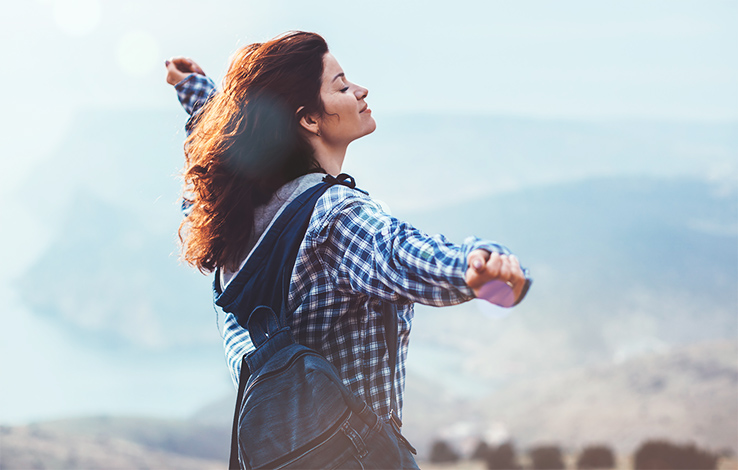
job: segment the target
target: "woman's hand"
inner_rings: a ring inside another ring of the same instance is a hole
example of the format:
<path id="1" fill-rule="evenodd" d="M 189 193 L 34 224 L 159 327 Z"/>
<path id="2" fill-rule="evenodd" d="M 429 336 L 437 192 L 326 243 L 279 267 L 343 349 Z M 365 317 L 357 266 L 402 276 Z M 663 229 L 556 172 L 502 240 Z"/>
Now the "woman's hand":
<path id="1" fill-rule="evenodd" d="M 184 79 L 189 75 L 193 73 L 205 75 L 205 73 L 200 66 L 191 59 L 183 57 L 173 57 L 165 62 L 165 64 L 167 71 L 166 81 L 171 85 L 175 85 Z"/>
<path id="2" fill-rule="evenodd" d="M 491 253 L 485 250 L 480 249 L 472 251 L 468 257 L 468 268 L 465 275 L 465 280 L 467 284 L 474 292 L 477 297 L 484 298 L 482 287 L 492 281 L 500 281 L 505 283 L 512 288 L 515 300 L 519 299 L 524 287 L 526 283 L 526 279 L 518 260 L 514 255 L 507 256 L 496 253 Z"/>

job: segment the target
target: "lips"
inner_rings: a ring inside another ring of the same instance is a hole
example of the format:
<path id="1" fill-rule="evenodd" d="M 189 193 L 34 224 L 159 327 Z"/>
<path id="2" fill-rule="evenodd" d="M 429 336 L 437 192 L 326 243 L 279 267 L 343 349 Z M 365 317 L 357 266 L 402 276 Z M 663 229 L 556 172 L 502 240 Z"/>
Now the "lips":
<path id="1" fill-rule="evenodd" d="M 363 113 L 368 110 L 368 104 L 364 104 L 366 105 L 361 109 L 360 114 Z"/>

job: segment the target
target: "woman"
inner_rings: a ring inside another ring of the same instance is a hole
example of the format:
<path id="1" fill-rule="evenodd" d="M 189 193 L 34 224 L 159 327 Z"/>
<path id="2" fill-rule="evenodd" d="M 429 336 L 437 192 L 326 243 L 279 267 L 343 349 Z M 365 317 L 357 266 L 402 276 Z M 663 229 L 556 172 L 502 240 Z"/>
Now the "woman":
<path id="1" fill-rule="evenodd" d="M 269 225 L 289 202 L 327 175 L 339 175 L 349 143 L 374 131 L 376 124 L 366 101 L 368 90 L 350 81 L 319 35 L 294 31 L 264 43 L 247 46 L 236 53 L 219 92 L 196 63 L 182 57 L 167 61 L 167 81 L 174 86 L 185 109 L 193 116 L 188 124 L 190 134 L 186 142 L 185 199 L 189 211 L 180 228 L 184 259 L 205 273 L 217 270 L 216 290 L 225 290 Z M 391 302 L 398 307 L 398 372 L 393 379 L 400 413 L 402 408 L 408 340 L 415 302 L 437 306 L 451 305 L 492 294 L 487 291 L 498 284 L 508 288 L 510 299 L 496 301 L 509 306 L 522 300 L 530 283 L 518 260 L 500 245 L 471 237 L 461 245 L 453 245 L 440 236 L 430 236 L 387 214 L 369 195 L 340 184 L 330 187 L 315 206 L 292 273 L 287 303 L 295 340 L 320 352 L 339 370 L 343 382 L 385 420 L 390 419 L 392 381 L 381 317 L 381 302 Z M 230 313 L 226 315 L 224 342 L 234 383 L 238 380 L 241 357 L 253 348 L 247 333 Z"/>

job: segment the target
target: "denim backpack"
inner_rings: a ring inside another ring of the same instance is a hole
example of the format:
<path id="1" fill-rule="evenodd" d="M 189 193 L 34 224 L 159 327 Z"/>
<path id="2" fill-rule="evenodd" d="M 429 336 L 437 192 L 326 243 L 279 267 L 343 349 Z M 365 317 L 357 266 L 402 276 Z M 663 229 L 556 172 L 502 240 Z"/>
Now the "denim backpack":
<path id="1" fill-rule="evenodd" d="M 267 232 L 224 292 L 220 291 L 216 275 L 216 302 L 224 311 L 234 313 L 240 325 L 247 329 L 256 349 L 243 357 L 232 433 L 229 469 L 252 469 L 375 468 L 379 469 L 418 468 L 412 456 L 416 451 L 399 432 L 401 424 L 397 418 L 393 380 L 392 393 L 392 418 L 388 423 L 379 418 L 370 407 L 344 385 L 336 369 L 319 353 L 294 341 L 287 320 L 290 312 L 285 311 L 291 273 L 315 205 L 319 197 L 332 185 L 341 184 L 354 188 L 356 182 L 349 176 L 342 174 L 335 178 L 329 175 L 320 183 L 304 192 L 285 208 Z M 396 307 L 386 302 L 383 306 L 383 321 L 386 330 L 391 369 L 394 377 L 397 348 Z"/>

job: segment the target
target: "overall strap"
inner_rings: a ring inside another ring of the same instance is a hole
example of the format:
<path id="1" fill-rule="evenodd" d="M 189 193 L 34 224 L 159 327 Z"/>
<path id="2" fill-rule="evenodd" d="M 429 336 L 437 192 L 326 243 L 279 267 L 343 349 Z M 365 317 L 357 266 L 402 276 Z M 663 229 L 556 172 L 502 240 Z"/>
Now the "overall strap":
<path id="1" fill-rule="evenodd" d="M 394 304 L 387 302 L 382 302 L 382 315 L 389 359 L 390 375 L 390 419 L 395 420 L 399 428 L 402 424 L 399 417 L 395 389 L 395 383 L 398 343 L 397 326 L 397 308 Z"/>

